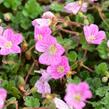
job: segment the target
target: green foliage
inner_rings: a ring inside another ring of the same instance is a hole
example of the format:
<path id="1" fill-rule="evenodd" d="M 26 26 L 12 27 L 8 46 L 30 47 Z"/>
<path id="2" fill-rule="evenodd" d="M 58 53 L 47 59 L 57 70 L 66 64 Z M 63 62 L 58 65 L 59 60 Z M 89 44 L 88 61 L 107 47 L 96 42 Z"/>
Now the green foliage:
<path id="1" fill-rule="evenodd" d="M 21 5 L 21 0 L 4 0 L 3 4 L 4 4 L 5 7 L 10 8 L 14 10 L 16 10 L 18 7 L 19 6 Z"/>
<path id="2" fill-rule="evenodd" d="M 68 54 L 69 61 L 71 62 L 75 62 L 77 58 L 78 55 L 77 54 L 75 51 L 70 51 Z"/>
<path id="3" fill-rule="evenodd" d="M 35 18 L 42 13 L 42 8 L 36 0 L 28 0 L 28 2 L 26 3 L 24 8 L 23 11 L 22 11 L 24 16 L 32 18 L 32 19 Z"/>
<path id="4" fill-rule="evenodd" d="M 28 107 L 39 107 L 40 105 L 39 100 L 38 99 L 33 97 L 34 96 L 27 96 L 25 99 L 25 105 Z"/>
<path id="5" fill-rule="evenodd" d="M 51 4 L 50 9 L 53 11 L 57 12 L 61 12 L 63 9 L 63 5 L 56 2 L 55 2 Z"/>
<path id="6" fill-rule="evenodd" d="M 99 56 L 103 59 L 108 59 L 109 57 L 109 50 L 107 46 L 107 42 L 105 40 L 103 43 L 102 41 L 102 45 L 101 43 L 97 48 L 98 52 L 99 52 Z"/>
<path id="7" fill-rule="evenodd" d="M 108 67 L 106 63 L 101 63 L 94 69 L 96 69 L 96 73 L 100 75 L 105 75 L 108 70 Z"/>

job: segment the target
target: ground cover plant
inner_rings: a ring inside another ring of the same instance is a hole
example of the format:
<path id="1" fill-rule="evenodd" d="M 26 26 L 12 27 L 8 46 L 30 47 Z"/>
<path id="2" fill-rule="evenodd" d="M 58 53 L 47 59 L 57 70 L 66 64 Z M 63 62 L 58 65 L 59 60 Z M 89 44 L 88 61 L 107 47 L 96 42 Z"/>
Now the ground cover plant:
<path id="1" fill-rule="evenodd" d="M 0 0 L 0 109 L 109 109 L 109 44 L 109 0 Z"/>

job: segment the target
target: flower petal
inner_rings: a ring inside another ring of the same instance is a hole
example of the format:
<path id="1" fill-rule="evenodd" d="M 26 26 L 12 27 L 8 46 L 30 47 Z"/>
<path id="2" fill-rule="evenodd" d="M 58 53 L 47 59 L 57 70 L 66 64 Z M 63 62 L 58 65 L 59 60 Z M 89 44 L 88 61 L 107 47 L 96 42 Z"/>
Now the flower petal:
<path id="1" fill-rule="evenodd" d="M 70 109 L 68 105 L 63 101 L 60 99 L 56 97 L 53 99 L 53 100 L 55 104 L 57 109 Z"/>
<path id="2" fill-rule="evenodd" d="M 21 50 L 19 46 L 15 45 L 11 48 L 13 54 L 14 53 L 21 53 Z"/>
<path id="3" fill-rule="evenodd" d="M 5 30 L 3 34 L 3 35 L 7 40 L 13 42 L 11 43 L 20 44 L 22 42 L 23 38 L 21 34 L 19 33 L 13 33 L 15 32 L 11 29 L 9 28 Z"/>
<path id="4" fill-rule="evenodd" d="M 45 52 L 46 53 L 44 53 L 39 57 L 39 61 L 41 64 L 50 65 L 56 65 L 60 63 L 61 61 L 61 56 L 55 56 L 49 55 L 49 54 Z"/>
<path id="5" fill-rule="evenodd" d="M 0 50 L 0 55 L 7 55 L 12 53 L 11 49 L 7 49 L 3 48 L 1 49 Z"/>
<path id="6" fill-rule="evenodd" d="M 80 9 L 81 6 L 80 6 L 78 2 L 70 2 L 72 3 L 68 3 L 64 8 L 66 12 L 70 13 L 77 14 Z"/>

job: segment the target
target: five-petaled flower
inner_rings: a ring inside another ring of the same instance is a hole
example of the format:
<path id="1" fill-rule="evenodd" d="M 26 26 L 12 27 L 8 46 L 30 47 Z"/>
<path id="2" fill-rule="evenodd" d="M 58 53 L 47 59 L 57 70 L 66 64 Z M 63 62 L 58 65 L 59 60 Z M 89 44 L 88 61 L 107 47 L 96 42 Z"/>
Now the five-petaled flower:
<path id="1" fill-rule="evenodd" d="M 61 61 L 59 64 L 55 65 L 48 66 L 47 71 L 51 76 L 52 78 L 57 79 L 61 78 L 65 75 L 70 71 L 70 68 L 67 57 L 66 56 L 62 56 Z"/>
<path id="2" fill-rule="evenodd" d="M 74 1 L 76 2 L 72 2 L 67 4 L 66 5 L 64 8 L 66 12 L 75 14 L 76 15 L 79 11 L 86 12 L 87 10 L 87 6 L 89 5 L 85 2 L 79 1 Z"/>
<path id="3" fill-rule="evenodd" d="M 65 98 L 64 98 L 67 104 L 73 108 L 76 109 L 83 109 L 83 107 L 85 107 L 86 100 L 91 98 L 92 96 L 92 94 L 89 88 L 89 86 L 86 82 L 82 82 L 78 84 L 69 83 L 67 86 L 66 93 L 66 94 Z"/>
<path id="4" fill-rule="evenodd" d="M 83 28 L 86 40 L 89 44 L 97 44 L 97 45 L 101 44 L 101 43 L 106 37 L 105 32 L 103 31 L 99 31 L 99 30 L 98 26 L 94 24 L 90 24 L 90 25 L 83 26 L 85 27 Z"/>
<path id="5" fill-rule="evenodd" d="M 10 28 L 7 29 L 3 31 L 3 29 L 0 35 L 0 49 L 1 47 L 0 51 L 0 55 L 6 55 L 16 53 L 20 53 L 21 51 L 20 47 L 18 45 L 22 42 L 23 38 L 21 34 L 20 33 L 16 33 Z"/>

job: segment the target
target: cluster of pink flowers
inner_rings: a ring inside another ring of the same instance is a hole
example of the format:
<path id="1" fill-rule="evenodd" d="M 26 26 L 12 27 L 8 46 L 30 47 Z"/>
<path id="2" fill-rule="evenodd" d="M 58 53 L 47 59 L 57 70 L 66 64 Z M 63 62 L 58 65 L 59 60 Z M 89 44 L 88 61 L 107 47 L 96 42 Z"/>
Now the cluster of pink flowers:
<path id="1" fill-rule="evenodd" d="M 34 27 L 34 37 L 36 42 L 35 47 L 35 48 L 37 51 L 42 53 L 39 58 L 39 61 L 40 63 L 48 66 L 46 70 L 41 70 L 40 72 L 42 76 L 36 81 L 35 86 L 35 87 L 40 94 L 42 94 L 42 97 L 45 97 L 46 95 L 51 93 L 51 89 L 49 84 L 49 80 L 54 79 L 58 79 L 64 77 L 70 70 L 69 62 L 67 57 L 63 55 L 65 51 L 63 47 L 59 44 L 54 36 L 52 36 L 52 32 L 50 28 L 50 25 L 54 16 L 52 13 L 48 12 L 47 12 L 45 13 L 44 13 L 42 18 L 38 19 L 35 19 L 32 23 Z M 85 105 L 86 99 L 91 98 L 92 96 L 92 94 L 87 83 L 83 82 L 79 83 L 81 84 L 71 84 L 71 83 L 67 85 L 67 87 L 65 99 L 66 103 L 65 102 L 61 100 L 56 97 L 53 100 L 56 105 L 56 108 L 59 109 L 74 109 L 72 108 L 78 109 L 82 109 Z M 47 17 L 44 17 L 45 16 Z"/>
<path id="2" fill-rule="evenodd" d="M 52 35 L 52 31 L 50 27 L 52 23 L 52 22 L 55 18 L 55 15 L 52 13 L 48 11 L 49 12 L 45 12 L 42 16 L 42 18 L 36 19 L 33 22 L 32 20 L 32 24 L 34 27 L 34 38 L 36 43 L 35 44 L 35 48 L 38 52 L 42 52 L 39 58 L 40 65 L 41 64 L 48 66 L 46 70 L 40 70 L 41 76 L 37 82 L 35 83 L 35 87 L 40 94 L 42 94 L 42 97 L 45 97 L 46 95 L 51 93 L 51 88 L 49 84 L 49 80 L 54 79 L 56 80 L 64 77 L 70 70 L 68 59 L 64 54 L 65 50 L 62 45 L 57 42 L 56 38 Z M 85 103 L 86 103 L 88 98 L 89 100 L 92 96 L 92 94 L 89 88 L 89 86 L 86 82 L 82 82 L 78 84 L 68 83 L 67 85 L 66 94 L 64 98 L 64 99 L 66 102 L 66 103 L 60 99 L 56 97 L 53 100 L 56 105 L 56 108 L 59 109 L 82 109 L 85 107 Z M 16 53 L 20 53 L 21 51 L 20 47 L 18 45 L 22 42 L 23 38 L 21 34 L 20 33 L 16 33 L 10 28 L 4 29 L 4 28 L 0 26 L 0 55 L 6 55 Z M 86 41 L 89 43 L 87 44 L 95 44 L 97 45 L 102 43 L 102 42 L 106 37 L 105 32 L 100 30 L 99 30 L 98 26 L 94 24 L 89 24 L 91 25 L 85 25 L 83 28 L 84 33 Z M 81 1 L 75 1 L 77 2 L 70 3 L 65 6 L 66 11 L 72 13 L 76 14 L 81 10 L 82 12 L 86 12 L 87 10 L 87 3 L 81 3 Z M 7 95 L 7 91 L 5 89 L 1 88 L 0 89 L 0 109 L 3 109 L 5 100 Z M 107 43 L 107 46 L 109 46 L 109 40 Z M 91 2 L 97 1 L 95 0 L 91 0 Z"/>
<path id="3" fill-rule="evenodd" d="M 20 33 L 16 33 L 10 28 L 8 28 L 4 30 L 4 28 L 0 26 L 0 49 L 1 47 L 0 51 L 0 55 L 6 55 L 16 53 L 20 53 L 21 51 L 20 47 L 18 45 L 22 42 L 23 38 L 21 34 Z"/>
<path id="4" fill-rule="evenodd" d="M 0 88 L 0 109 L 3 109 L 5 101 L 7 96 L 7 92 L 4 88 Z"/>
<path id="5" fill-rule="evenodd" d="M 5 55 L 12 54 L 21 53 L 21 50 L 19 46 L 18 45 L 22 42 L 23 38 L 21 34 L 20 33 L 16 33 L 10 28 L 4 29 L 1 25 L 0 27 L 0 55 Z M 4 108 L 4 104 L 7 96 L 7 92 L 4 88 L 0 88 L 0 109 L 3 109 Z"/>
<path id="6" fill-rule="evenodd" d="M 51 12 L 47 12 L 43 14 L 42 18 L 38 19 L 35 19 L 32 23 L 34 27 L 34 37 L 36 42 L 35 47 L 35 48 L 37 51 L 42 53 L 39 58 L 39 61 L 40 63 L 48 66 L 47 69 L 48 70 L 46 70 L 41 74 L 45 74 L 44 72 L 50 76 L 50 77 L 54 79 L 58 79 L 63 77 L 68 73 L 66 72 L 70 71 L 70 68 L 68 60 L 66 56 L 63 56 L 64 51 L 65 51 L 63 47 L 59 44 L 54 36 L 52 36 L 52 32 L 50 28 L 49 22 L 47 21 L 52 22 L 52 20 L 55 16 Z M 51 92 L 49 87 L 48 80 L 45 80 L 42 75 L 40 79 L 36 82 L 35 86 L 38 90 L 39 93 L 43 93 L 41 94 L 43 95 L 47 93 L 50 93 Z M 39 21 L 40 19 L 40 23 Z M 49 90 L 46 90 L 47 89 Z"/>

